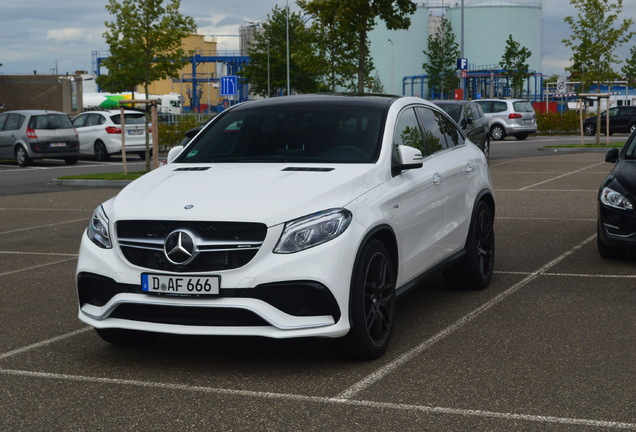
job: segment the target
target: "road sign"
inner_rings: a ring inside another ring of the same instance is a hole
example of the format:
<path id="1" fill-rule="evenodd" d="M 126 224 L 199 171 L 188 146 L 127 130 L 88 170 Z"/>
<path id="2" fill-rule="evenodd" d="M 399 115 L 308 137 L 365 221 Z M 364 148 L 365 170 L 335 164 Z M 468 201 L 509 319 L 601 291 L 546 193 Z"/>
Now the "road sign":
<path id="1" fill-rule="evenodd" d="M 467 58 L 458 58 L 457 61 L 457 69 L 464 71 L 468 69 L 468 62 Z"/>
<path id="2" fill-rule="evenodd" d="M 237 76 L 225 76 L 221 78 L 221 95 L 226 96 L 237 95 L 238 91 L 238 87 Z"/>

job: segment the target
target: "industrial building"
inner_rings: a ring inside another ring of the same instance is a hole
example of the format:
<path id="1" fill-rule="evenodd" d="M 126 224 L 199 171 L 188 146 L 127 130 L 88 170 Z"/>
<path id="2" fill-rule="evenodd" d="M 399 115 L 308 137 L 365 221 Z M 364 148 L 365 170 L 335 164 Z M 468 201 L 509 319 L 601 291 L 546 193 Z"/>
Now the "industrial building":
<path id="1" fill-rule="evenodd" d="M 509 81 L 502 73 L 499 63 L 505 51 L 507 38 L 511 35 L 515 41 L 532 52 L 532 56 L 528 59 L 529 71 L 533 74 L 524 89 L 524 97 L 536 101 L 541 100 L 542 89 L 541 68 L 542 18 L 542 0 L 426 0 L 418 4 L 417 12 L 411 17 L 411 27 L 407 30 L 390 31 L 381 21 L 370 34 L 371 54 L 380 79 L 388 93 L 413 95 L 432 98 L 422 66 L 428 60 L 426 53 L 429 35 L 435 35 L 441 17 L 446 18 L 451 24 L 456 41 L 468 63 L 464 85 L 466 98 L 510 96 Z"/>

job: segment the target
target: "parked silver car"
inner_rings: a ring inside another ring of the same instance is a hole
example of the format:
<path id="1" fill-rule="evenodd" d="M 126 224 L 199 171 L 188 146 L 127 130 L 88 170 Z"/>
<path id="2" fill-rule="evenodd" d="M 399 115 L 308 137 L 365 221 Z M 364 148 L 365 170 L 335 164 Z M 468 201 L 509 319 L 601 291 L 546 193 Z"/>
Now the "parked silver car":
<path id="1" fill-rule="evenodd" d="M 481 99 L 474 101 L 481 106 L 489 123 L 490 135 L 493 140 L 503 140 L 509 135 L 513 136 L 518 140 L 525 140 L 529 134 L 537 132 L 536 114 L 532 105 L 529 101 L 522 99 Z"/>
<path id="2" fill-rule="evenodd" d="M 46 110 L 20 110 L 16 111 L 8 111 L 0 114 L 0 159 L 15 159 L 20 167 L 28 166 L 34 159 L 52 158 L 62 159 L 69 165 L 77 164 L 79 156 L 79 141 L 77 133 L 73 126 L 69 117 L 66 113 Z"/>

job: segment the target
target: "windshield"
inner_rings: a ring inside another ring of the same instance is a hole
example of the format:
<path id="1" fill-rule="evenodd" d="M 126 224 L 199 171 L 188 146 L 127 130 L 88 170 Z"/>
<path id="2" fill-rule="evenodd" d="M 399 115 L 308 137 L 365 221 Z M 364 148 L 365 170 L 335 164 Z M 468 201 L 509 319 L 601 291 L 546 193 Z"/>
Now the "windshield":
<path id="1" fill-rule="evenodd" d="M 625 145 L 624 153 L 623 155 L 624 159 L 632 159 L 630 160 L 636 159 L 636 134 L 632 134 L 629 138 L 628 142 Z"/>
<path id="2" fill-rule="evenodd" d="M 383 110 L 376 107 L 332 105 L 323 105 L 306 106 L 302 105 L 233 109 L 219 116 L 187 149 L 177 161 L 184 163 L 219 162 L 288 162 L 311 163 L 372 163 L 378 158 Z"/>

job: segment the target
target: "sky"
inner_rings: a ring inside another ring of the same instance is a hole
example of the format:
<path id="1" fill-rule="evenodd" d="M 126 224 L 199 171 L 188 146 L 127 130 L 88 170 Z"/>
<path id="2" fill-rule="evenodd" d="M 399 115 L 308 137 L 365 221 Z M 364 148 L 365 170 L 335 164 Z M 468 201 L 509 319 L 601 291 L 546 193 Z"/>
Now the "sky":
<path id="1" fill-rule="evenodd" d="M 26 74 L 73 73 L 79 70 L 92 71 L 91 56 L 92 51 L 108 51 L 102 36 L 105 28 L 104 22 L 114 19 L 105 8 L 109 0 L 0 0 L 0 75 Z M 265 20 L 275 6 L 284 7 L 286 0 L 181 0 L 181 12 L 194 18 L 201 33 L 216 36 L 218 50 L 238 50 L 238 26 Z M 576 16 L 576 11 L 570 4 L 570 0 L 543 0 L 543 57 L 542 72 L 547 75 L 565 76 L 564 68 L 570 64 L 571 51 L 560 42 L 569 36 L 569 27 L 564 21 L 565 16 Z M 636 0 L 625 0 L 623 8 L 624 17 L 636 18 Z M 626 56 L 631 45 L 636 45 L 636 37 L 631 44 L 617 51 L 619 55 Z M 288 0 L 292 11 L 299 11 L 294 1 Z"/>

